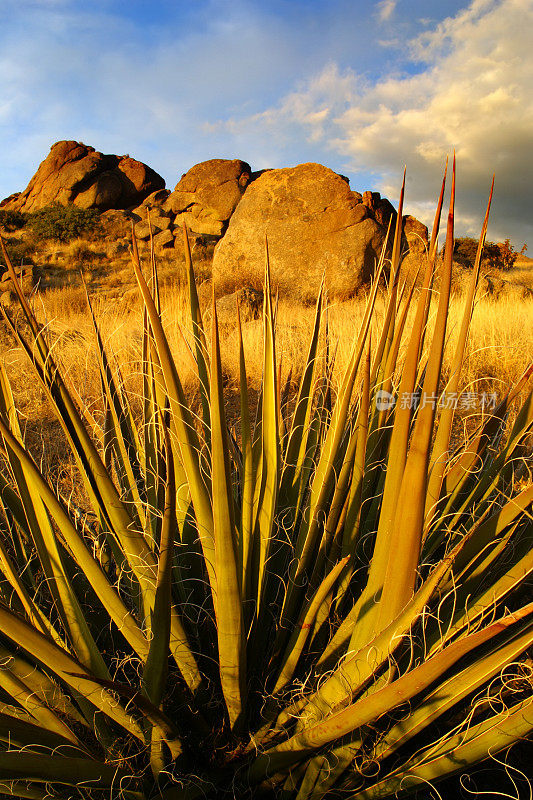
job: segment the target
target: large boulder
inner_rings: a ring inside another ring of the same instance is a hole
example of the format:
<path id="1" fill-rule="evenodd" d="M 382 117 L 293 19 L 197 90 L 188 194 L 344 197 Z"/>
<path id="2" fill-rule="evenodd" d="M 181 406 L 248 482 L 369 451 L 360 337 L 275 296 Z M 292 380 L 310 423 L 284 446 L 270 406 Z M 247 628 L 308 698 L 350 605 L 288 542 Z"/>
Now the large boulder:
<path id="1" fill-rule="evenodd" d="M 52 145 L 49 155 L 41 164 L 25 190 L 9 199 L 4 208 L 31 212 L 55 203 L 66 205 L 71 203 L 81 208 L 112 209 L 124 209 L 137 205 L 153 192 L 164 189 L 164 179 L 148 166 L 127 156 L 105 155 L 86 145 L 73 141 L 61 141 Z"/>
<path id="2" fill-rule="evenodd" d="M 176 225 L 180 226 L 183 220 L 192 233 L 217 236 L 223 235 L 228 223 L 250 180 L 252 168 L 242 160 L 213 159 L 197 164 L 184 174 L 164 204 L 164 208 L 176 215 Z"/>
<path id="3" fill-rule="evenodd" d="M 268 238 L 272 283 L 283 292 L 307 300 L 316 297 L 323 273 L 331 296 L 349 297 L 370 280 L 376 266 L 385 236 L 385 229 L 374 217 L 371 209 L 363 203 L 361 194 L 352 191 L 345 179 L 323 165 L 308 163 L 291 168 L 268 170 L 250 184 L 231 218 L 227 231 L 214 250 L 213 279 L 237 286 L 250 282 L 254 285 L 262 284 L 265 261 L 265 234 Z"/>
<path id="4" fill-rule="evenodd" d="M 409 255 L 426 255 L 428 251 L 429 243 L 427 226 L 419 220 L 407 214 L 403 219 L 403 238 L 409 249 Z"/>
<path id="5" fill-rule="evenodd" d="M 410 215 L 403 216 L 403 226 L 402 249 L 403 256 L 401 266 L 403 275 L 407 280 L 409 284 L 415 281 L 420 284 L 424 278 L 427 261 L 427 255 L 429 251 L 428 228 L 424 224 L 414 217 Z"/>
<path id="6" fill-rule="evenodd" d="M 409 246 L 410 253 L 426 254 L 428 249 L 428 227 L 411 215 L 405 215 L 403 218 L 403 236 Z"/>

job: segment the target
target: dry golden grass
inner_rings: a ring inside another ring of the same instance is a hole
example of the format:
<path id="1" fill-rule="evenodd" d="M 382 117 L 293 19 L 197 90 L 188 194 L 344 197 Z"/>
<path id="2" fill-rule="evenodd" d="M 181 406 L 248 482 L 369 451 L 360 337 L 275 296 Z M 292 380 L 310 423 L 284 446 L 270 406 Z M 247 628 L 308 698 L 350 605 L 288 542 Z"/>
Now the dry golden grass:
<path id="1" fill-rule="evenodd" d="M 502 394 L 527 366 L 533 353 L 533 299 L 510 294 L 495 300 L 481 296 L 477 302 L 472 322 L 469 348 L 463 376 L 463 387 L 475 391 L 490 390 Z M 61 289 L 51 289 L 35 295 L 34 302 L 39 318 L 56 341 L 56 354 L 76 386 L 81 386 L 83 395 L 89 403 L 100 393 L 92 325 L 86 308 L 85 289 L 77 285 Z M 142 335 L 142 310 L 137 292 L 133 289 L 116 295 L 106 292 L 94 294 L 92 302 L 105 340 L 116 356 L 128 387 L 135 392 L 140 388 L 139 364 Z M 294 380 L 300 375 L 306 355 L 315 309 L 281 298 L 277 314 L 278 348 L 283 381 L 291 369 Z M 181 369 L 183 380 L 189 392 L 195 391 L 190 350 L 184 340 L 190 341 L 186 293 L 180 281 L 162 288 L 162 307 L 170 343 Z M 345 367 L 354 334 L 358 329 L 364 306 L 362 298 L 331 304 L 328 312 L 332 353 L 336 359 L 336 373 Z M 262 321 L 256 320 L 243 324 L 243 334 L 250 384 L 257 389 L 261 380 Z M 238 384 L 238 354 L 235 315 L 225 312 L 221 316 L 224 371 L 228 381 Z M 463 296 L 457 293 L 451 300 L 446 368 L 452 356 L 462 314 Z M 16 349 L 5 355 L 12 368 L 24 373 L 26 368 L 21 354 Z M 378 298 L 375 337 L 384 312 L 385 296 Z M 41 406 L 32 400 L 23 404 L 35 414 Z M 26 392 L 36 392 L 36 387 L 28 386 Z"/>
<path id="2" fill-rule="evenodd" d="M 533 290 L 533 259 L 522 256 L 517 259 L 512 270 L 508 273 L 514 282 L 527 286 Z"/>
<path id="3" fill-rule="evenodd" d="M 40 243 L 38 259 L 43 277 L 33 299 L 38 316 L 56 342 L 54 352 L 88 408 L 98 415 L 100 388 L 93 330 L 87 310 L 84 283 L 88 288 L 105 342 L 116 355 L 127 389 L 134 395 L 141 391 L 142 310 L 131 267 L 127 241 L 123 231 L 113 230 L 108 238 L 95 240 L 76 240 L 66 245 Z M 486 283 L 481 283 L 472 323 L 469 348 L 463 375 L 462 390 L 503 394 L 520 375 L 531 360 L 533 352 L 533 295 L 525 296 L 522 287 L 533 287 L 533 260 L 521 258 L 510 272 L 495 276 L 506 282 L 497 299 L 487 293 Z M 18 405 L 26 422 L 28 435 L 41 444 L 47 461 L 63 463 L 57 474 L 69 466 L 58 429 L 51 419 L 48 404 L 21 350 L 4 334 L 4 358 L 14 385 Z M 197 393 L 190 351 L 191 341 L 187 309 L 185 266 L 180 251 L 163 251 L 158 258 L 163 312 L 169 338 L 188 396 L 193 397 Z M 300 377 L 306 355 L 314 317 L 314 309 L 283 297 L 279 303 L 277 318 L 277 344 L 283 384 L 291 370 L 293 382 Z M 336 355 L 334 377 L 344 369 L 364 308 L 363 297 L 342 302 L 331 302 L 328 313 L 332 352 Z M 220 316 L 223 365 L 228 384 L 238 388 L 238 353 L 235 315 L 224 311 Z M 256 319 L 242 325 L 249 380 L 252 391 L 258 389 L 261 380 L 262 322 Z M 449 338 L 444 375 L 450 363 L 462 313 L 464 290 L 469 276 L 457 271 L 449 318 Z M 199 283 L 210 278 L 210 266 L 204 251 L 193 254 Z M 374 342 L 384 313 L 385 299 L 378 298 Z M 217 296 L 223 295 L 225 286 L 215 286 Z"/>

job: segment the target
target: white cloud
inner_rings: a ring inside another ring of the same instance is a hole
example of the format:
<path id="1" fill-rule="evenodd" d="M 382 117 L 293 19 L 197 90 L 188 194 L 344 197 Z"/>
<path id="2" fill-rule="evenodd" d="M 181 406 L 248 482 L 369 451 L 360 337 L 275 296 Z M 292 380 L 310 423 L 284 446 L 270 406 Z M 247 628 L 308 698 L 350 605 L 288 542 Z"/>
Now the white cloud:
<path id="1" fill-rule="evenodd" d="M 495 238 L 533 239 L 532 211 L 533 203 L 533 56 L 533 0 L 474 0 L 468 7 L 408 43 L 416 73 L 392 75 L 370 83 L 357 73 L 340 70 L 333 64 L 286 96 L 280 104 L 252 117 L 228 122 L 231 129 L 252 132 L 259 128 L 263 136 L 302 135 L 309 141 L 319 141 L 346 160 L 346 170 L 376 174 L 377 188 L 396 197 L 403 164 L 407 162 L 409 207 L 429 221 L 428 203 L 436 196 L 446 155 L 457 150 L 458 211 L 467 233 L 478 233 L 492 171 L 497 175 L 489 235 Z"/>
<path id="2" fill-rule="evenodd" d="M 381 22 L 385 22 L 391 19 L 394 13 L 397 4 L 397 0 L 380 0 L 382 1 L 377 3 L 377 14 L 378 18 Z"/>

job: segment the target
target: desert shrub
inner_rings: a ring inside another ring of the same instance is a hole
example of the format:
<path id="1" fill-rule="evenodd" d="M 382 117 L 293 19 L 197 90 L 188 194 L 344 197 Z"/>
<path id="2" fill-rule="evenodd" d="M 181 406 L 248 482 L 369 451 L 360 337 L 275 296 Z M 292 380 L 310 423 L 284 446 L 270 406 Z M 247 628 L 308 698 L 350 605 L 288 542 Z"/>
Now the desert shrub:
<path id="1" fill-rule="evenodd" d="M 360 328 L 353 333 L 347 367 L 333 392 L 330 344 L 322 290 L 318 298 L 310 345 L 294 404 L 280 385 L 275 319 L 267 261 L 263 323 L 263 381 L 257 414 L 252 413 L 240 323 L 238 327 L 240 433 L 228 426 L 216 309 L 208 338 L 201 315 L 191 262 L 187 263 L 190 323 L 188 342 L 197 373 L 198 403 L 188 404 L 182 381 L 182 366 L 173 359 L 159 306 L 155 263 L 144 272 L 133 242 L 133 268 L 143 300 L 140 423 L 138 427 L 118 360 L 110 355 L 91 309 L 103 396 L 99 415 L 84 405 L 56 365 L 55 350 L 17 287 L 27 327 L 11 326 L 49 398 L 71 448 L 87 500 L 83 509 L 56 493 L 28 451 L 5 370 L 0 372 L 0 502 L 0 770 L 3 793 L 40 799 L 51 796 L 83 800 L 182 800 L 265 797 L 371 800 L 417 791 L 523 739 L 533 729 L 533 670 L 526 654 L 533 644 L 531 484 L 525 447 L 533 425 L 533 393 L 528 393 L 511 427 L 505 424 L 509 410 L 527 388 L 533 365 L 496 405 L 486 410 L 464 444 L 453 445 L 452 429 L 478 274 L 472 271 L 448 381 L 441 372 L 449 325 L 454 194 L 452 190 L 444 259 L 439 264 L 439 292 L 434 304 L 428 302 L 436 261 L 433 243 L 419 295 L 400 290 L 401 196 L 385 313 L 378 327 L 375 310 L 378 279 L 369 294 Z"/>
<path id="2" fill-rule="evenodd" d="M 9 210 L 0 208 L 0 227 L 4 229 L 5 231 L 10 232 L 17 230 L 25 226 L 27 219 L 27 214 L 16 210 Z"/>
<path id="3" fill-rule="evenodd" d="M 27 263 L 31 261 L 36 249 L 36 243 L 30 238 L 26 238 L 22 239 L 9 239 L 8 241 L 9 251 L 14 264 L 19 265 L 23 263 Z"/>
<path id="4" fill-rule="evenodd" d="M 28 215 L 28 226 L 36 238 L 41 240 L 52 239 L 64 243 L 76 238 L 91 236 L 97 233 L 100 227 L 99 214 L 95 209 L 80 209 L 73 205 L 62 206 L 57 203 L 34 212 Z"/>
<path id="5" fill-rule="evenodd" d="M 478 246 L 478 240 L 468 237 L 460 237 L 455 239 L 454 248 L 454 261 L 464 268 L 473 268 Z"/>
<path id="6" fill-rule="evenodd" d="M 87 242 L 82 240 L 77 241 L 73 241 L 69 247 L 69 254 L 72 261 L 77 265 L 85 264 L 94 260 L 98 260 L 102 257 L 90 248 Z"/>
<path id="7" fill-rule="evenodd" d="M 505 239 L 504 243 L 487 243 L 485 250 L 485 258 L 489 266 L 500 270 L 507 271 L 512 269 L 519 255 L 523 255 L 527 249 L 527 244 L 523 245 L 520 251 L 517 251 L 511 243 L 509 239 Z"/>
<path id="8" fill-rule="evenodd" d="M 193 238 L 192 245 L 192 252 L 196 259 L 205 260 L 212 260 L 215 247 L 219 239 L 215 236 L 211 236 L 206 234 L 207 235 L 197 235 Z"/>
<path id="9" fill-rule="evenodd" d="M 525 253 L 528 245 L 524 244 L 520 251 L 516 250 L 508 238 L 502 243 L 485 242 L 481 264 L 483 269 L 497 269 L 505 271 L 509 271 L 514 265 L 518 256 Z M 460 237 L 455 240 L 454 249 L 454 261 L 464 268 L 470 269 L 474 266 L 476 254 L 478 246 L 478 240 L 470 237 Z"/>

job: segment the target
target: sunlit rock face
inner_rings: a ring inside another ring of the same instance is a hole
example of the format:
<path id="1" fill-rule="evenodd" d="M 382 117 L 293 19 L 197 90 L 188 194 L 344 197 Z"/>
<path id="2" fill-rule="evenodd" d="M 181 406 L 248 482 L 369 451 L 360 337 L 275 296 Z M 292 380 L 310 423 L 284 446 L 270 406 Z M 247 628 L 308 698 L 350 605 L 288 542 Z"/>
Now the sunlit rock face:
<path id="1" fill-rule="evenodd" d="M 369 283 L 375 271 L 389 228 L 393 237 L 397 210 L 377 192 L 366 191 L 362 194 L 351 189 L 347 178 L 320 164 L 308 163 L 285 169 L 267 169 L 254 173 L 249 164 L 241 159 L 212 159 L 196 164 L 181 176 L 173 191 L 166 190 L 164 179 L 148 166 L 128 156 L 106 155 L 76 141 L 60 141 L 53 145 L 25 190 L 2 201 L 2 208 L 31 212 L 54 203 L 123 214 L 133 224 L 138 242 L 148 242 L 152 236 L 156 251 L 175 249 L 178 260 L 184 255 L 183 226 L 197 247 L 214 253 L 213 276 L 216 290 L 232 291 L 246 286 L 260 288 L 264 279 L 265 241 L 268 237 L 272 281 L 276 288 L 301 300 L 315 299 L 324 274 L 330 297 L 347 298 Z M 402 249 L 408 255 L 404 259 L 404 275 L 419 276 L 421 257 L 427 249 L 427 228 L 413 217 L 404 217 Z"/>
<path id="2" fill-rule="evenodd" d="M 268 239 L 272 280 L 280 290 L 306 299 L 315 298 L 324 272 L 330 295 L 338 297 L 349 297 L 371 279 L 386 235 L 386 229 L 376 218 L 372 208 L 365 204 L 360 193 L 352 191 L 344 178 L 321 164 L 307 163 L 292 168 L 267 170 L 249 185 L 231 218 L 227 231 L 215 248 L 212 279 L 228 282 L 233 275 L 235 285 L 239 285 L 241 274 L 255 283 L 263 276 L 265 260 L 265 235 Z"/>
<path id="3" fill-rule="evenodd" d="M 173 212 L 176 216 L 176 224 L 185 223 L 193 233 L 217 236 L 222 235 L 251 178 L 251 167 L 245 162 L 240 160 L 212 159 L 193 166 L 188 172 L 184 174 L 164 204 L 164 209 Z"/>
<path id="4" fill-rule="evenodd" d="M 31 212 L 55 203 L 63 205 L 73 204 L 81 208 L 95 208 L 101 210 L 130 208 L 143 201 L 150 194 L 165 187 L 165 180 L 148 166 L 128 156 L 106 155 L 89 146 L 73 141 L 61 141 L 53 144 L 47 157 L 41 164 L 25 190 L 9 199 L 4 208 Z"/>

